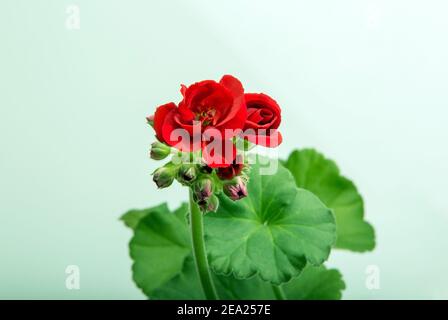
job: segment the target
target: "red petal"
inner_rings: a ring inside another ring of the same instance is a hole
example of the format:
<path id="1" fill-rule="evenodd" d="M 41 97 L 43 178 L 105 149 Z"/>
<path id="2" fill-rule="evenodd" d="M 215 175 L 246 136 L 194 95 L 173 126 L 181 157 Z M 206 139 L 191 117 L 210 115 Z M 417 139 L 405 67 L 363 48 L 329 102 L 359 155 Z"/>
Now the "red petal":
<path id="1" fill-rule="evenodd" d="M 200 150 L 201 146 L 200 131 L 200 127 L 192 128 L 196 125 L 190 125 L 191 132 L 179 124 L 176 118 L 179 116 L 174 110 L 168 114 L 162 128 L 162 132 L 164 141 L 169 145 L 175 147 L 181 151 L 186 152 L 191 152 L 195 151 Z M 192 132 L 198 133 L 197 139 L 193 139 Z M 195 124 L 200 126 L 200 123 Z"/>
<path id="2" fill-rule="evenodd" d="M 282 137 L 281 133 L 277 130 L 272 130 L 269 135 L 246 134 L 244 134 L 244 138 L 249 141 L 255 144 L 271 148 L 276 147 L 282 143 Z"/>
<path id="3" fill-rule="evenodd" d="M 183 84 L 181 84 L 181 87 L 180 91 L 183 97 L 185 97 L 185 93 L 187 89 L 187 87 Z"/>
<path id="4" fill-rule="evenodd" d="M 244 90 L 242 85 L 240 81 L 234 77 L 230 75 L 224 75 L 220 81 L 220 84 L 224 86 L 228 90 L 232 93 L 233 97 L 233 104 L 230 111 L 226 116 L 220 123 L 220 126 L 225 124 L 225 127 L 234 128 L 241 128 L 240 123 L 244 117 L 244 122 L 247 116 L 247 112 L 244 97 Z M 238 119 L 234 120 L 234 119 L 238 114 Z M 231 121 L 230 125 L 226 124 Z"/>
<path id="5" fill-rule="evenodd" d="M 248 112 L 247 121 L 252 123 L 256 124 L 263 120 L 263 118 L 261 115 L 261 109 L 254 108 L 250 108 L 246 111 Z"/>
<path id="6" fill-rule="evenodd" d="M 185 104 L 185 107 L 193 111 L 202 111 L 200 110 L 195 110 L 198 106 L 198 102 L 200 102 L 214 91 L 220 88 L 219 84 L 215 81 L 211 80 L 204 80 L 199 82 L 198 82 L 191 85 L 185 90 L 183 103 Z"/>
<path id="7" fill-rule="evenodd" d="M 241 133 L 246 123 L 246 118 L 247 113 L 244 105 L 237 114 L 230 120 L 223 125 L 219 125 L 219 129 L 221 132 L 223 137 L 229 139 Z M 225 131 L 228 130 L 227 132 Z M 233 133 L 231 134 L 228 133 Z"/>
<path id="8" fill-rule="evenodd" d="M 193 121 L 195 117 L 194 113 L 187 107 L 183 99 L 179 104 L 178 108 L 178 112 L 184 122 L 191 121 Z"/>
<path id="9" fill-rule="evenodd" d="M 250 113 L 250 117 L 248 117 L 253 123 L 258 117 L 251 118 L 255 115 L 253 109 L 258 110 L 263 113 L 260 113 L 259 116 L 262 116 L 263 120 L 271 123 L 270 129 L 276 129 L 279 127 L 281 120 L 281 109 L 277 102 L 269 96 L 265 94 L 261 93 L 245 93 L 244 96 L 248 111 Z M 268 110 L 269 114 L 265 113 Z"/>
<path id="10" fill-rule="evenodd" d="M 234 97 L 238 97 L 244 94 L 244 90 L 242 85 L 240 81 L 236 78 L 230 75 L 225 75 L 220 79 L 220 84 L 222 85 L 230 91 L 231 91 Z"/>
<path id="11" fill-rule="evenodd" d="M 162 142 L 167 142 L 163 139 L 163 135 L 162 128 L 167 116 L 170 112 L 176 109 L 176 105 L 172 102 L 165 104 L 158 107 L 155 112 L 154 117 L 154 127 L 158 140 Z"/>
<path id="12" fill-rule="evenodd" d="M 204 143 L 202 150 L 202 155 L 203 159 L 208 166 L 212 168 L 221 168 L 231 166 L 236 156 L 237 151 L 235 146 L 231 140 L 212 140 L 214 141 Z"/>

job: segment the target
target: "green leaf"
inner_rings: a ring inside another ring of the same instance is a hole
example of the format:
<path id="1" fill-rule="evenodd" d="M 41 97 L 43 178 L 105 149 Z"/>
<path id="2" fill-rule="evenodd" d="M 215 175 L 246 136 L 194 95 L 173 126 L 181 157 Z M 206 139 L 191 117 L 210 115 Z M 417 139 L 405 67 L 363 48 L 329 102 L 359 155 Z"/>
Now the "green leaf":
<path id="1" fill-rule="evenodd" d="M 345 289 L 345 284 L 339 271 L 335 269 L 327 269 L 323 266 L 313 267 L 308 264 L 301 274 L 289 282 L 281 286 L 287 299 L 292 300 L 336 300 L 341 299 L 343 290 Z M 248 299 L 263 300 L 276 299 L 272 286 L 269 282 L 262 281 L 259 277 L 255 276 L 249 279 L 238 280 L 231 276 L 217 276 L 215 282 L 221 299 L 235 300 Z"/>
<path id="2" fill-rule="evenodd" d="M 185 203 L 172 214 L 165 203 L 156 207 L 140 210 L 132 210 L 123 216 L 123 220 L 136 231 L 130 245 L 131 255 L 134 261 L 133 270 L 133 277 L 137 285 L 150 299 L 205 299 L 197 274 L 193 259 L 190 245 L 188 224 L 185 218 L 188 208 Z M 341 290 L 345 287 L 337 270 L 327 270 L 323 267 L 312 267 L 308 265 L 298 277 L 283 285 L 286 294 L 289 299 L 335 299 L 341 296 Z M 258 276 L 243 280 L 237 279 L 232 276 L 218 275 L 214 274 L 214 281 L 221 299 L 230 299 L 234 300 L 243 299 L 275 299 L 271 284 L 261 280 Z"/>
<path id="3" fill-rule="evenodd" d="M 154 290 L 151 297 L 152 299 L 169 300 L 200 300 L 205 299 L 205 297 L 198 278 L 197 272 L 192 255 L 189 255 L 185 260 L 182 270 L 179 274 L 161 286 Z"/>
<path id="4" fill-rule="evenodd" d="M 289 171 L 280 165 L 275 175 L 260 175 L 261 163 L 266 163 L 266 158 L 260 158 L 258 162 L 251 167 L 250 178 L 248 185 L 248 197 L 235 202 L 221 194 L 219 210 L 215 213 L 210 213 L 205 216 L 205 233 L 210 264 L 216 273 L 227 275 L 232 274 L 237 278 L 248 278 L 258 273 L 263 280 L 276 284 L 280 284 L 288 281 L 299 274 L 308 262 L 314 265 L 320 265 L 327 259 L 336 235 L 334 218 L 332 212 L 315 196 L 311 192 L 301 189 L 297 189 L 293 178 Z"/>
<path id="5" fill-rule="evenodd" d="M 123 215 L 120 219 L 124 222 L 126 226 L 134 230 L 137 226 L 140 220 L 152 212 L 158 211 L 163 212 L 168 212 L 169 210 L 166 203 L 164 203 L 155 207 L 144 209 L 134 209 L 130 210 Z"/>
<path id="6" fill-rule="evenodd" d="M 307 266 L 298 278 L 283 286 L 283 289 L 288 299 L 299 300 L 339 300 L 342 296 L 342 292 L 345 288 L 345 284 L 339 271 L 335 269 L 327 269 L 323 266 L 315 267 Z"/>
<path id="7" fill-rule="evenodd" d="M 257 275 L 249 279 L 237 279 L 232 275 L 224 276 L 226 275 L 215 275 L 214 282 L 220 298 L 224 300 L 269 300 L 276 299 L 272 289 L 272 285 L 268 282 L 261 280 Z"/>
<path id="8" fill-rule="evenodd" d="M 327 269 L 323 266 L 315 267 L 307 265 L 301 274 L 286 284 L 282 285 L 284 291 L 287 299 L 292 300 L 339 300 L 342 296 L 342 292 L 345 288 L 345 284 L 339 271 L 335 269 Z M 257 276 L 247 279 L 237 279 L 233 276 L 215 275 L 214 276 L 214 282 L 220 298 L 224 300 L 276 300 L 271 283 L 262 280 Z M 152 299 L 170 299 L 177 300 L 181 299 L 200 300 L 205 298 L 201 288 L 192 256 L 189 256 L 185 261 L 182 273 L 153 292 Z"/>
<path id="9" fill-rule="evenodd" d="M 337 238 L 336 247 L 360 252 L 371 250 L 375 247 L 374 231 L 371 225 L 363 219 L 364 213 L 364 206 L 362 197 L 358 192 L 353 182 L 341 175 L 337 166 L 332 160 L 326 159 L 323 155 L 312 149 L 306 149 L 302 150 L 295 150 L 289 157 L 285 164 L 294 176 L 297 186 L 308 190 L 312 192 L 320 198 L 328 207 L 333 209 L 336 217 L 337 233 Z"/>
<path id="10" fill-rule="evenodd" d="M 171 213 L 166 206 L 162 205 L 154 209 L 147 209 L 140 212 L 134 212 L 126 218 L 127 223 L 135 227 L 135 232 L 129 246 L 131 258 L 134 260 L 133 268 L 133 278 L 137 285 L 148 297 L 152 297 L 155 290 L 159 288 L 181 273 L 183 269 L 185 260 L 190 254 L 191 250 L 190 241 L 190 236 L 186 227 L 185 213 L 186 209 L 186 205 L 182 205 L 176 212 Z M 135 217 L 140 217 L 140 221 L 135 225 L 136 220 Z"/>

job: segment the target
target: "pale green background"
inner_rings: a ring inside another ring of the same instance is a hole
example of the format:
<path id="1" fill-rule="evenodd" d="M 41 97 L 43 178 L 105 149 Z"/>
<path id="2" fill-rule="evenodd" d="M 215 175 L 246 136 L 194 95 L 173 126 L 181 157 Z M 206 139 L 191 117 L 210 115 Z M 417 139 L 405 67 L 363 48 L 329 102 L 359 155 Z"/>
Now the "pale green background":
<path id="1" fill-rule="evenodd" d="M 295 147 L 314 146 L 337 161 L 344 173 L 356 182 L 366 201 L 366 215 L 376 229 L 378 244 L 374 253 L 362 254 L 334 251 L 329 262 L 343 272 L 348 286 L 344 298 L 448 298 L 448 224 L 447 167 L 448 160 L 446 120 L 448 116 L 448 5 L 446 1 L 345 0 L 341 1 L 137 1 L 125 0 L 34 1 L 2 0 L 0 7 L 1 58 L 0 63 L 0 153 L 0 298 L 145 298 L 132 282 L 127 244 L 132 234 L 117 219 L 128 208 L 151 206 L 167 200 L 172 208 L 186 197 L 186 190 L 176 187 L 157 192 L 149 174 L 157 164 L 148 159 L 148 148 L 153 139 L 144 119 L 159 104 L 180 99 L 179 86 L 203 79 L 219 79 L 222 74 L 229 73 L 239 77 L 248 91 L 264 91 L 276 98 L 283 108 L 281 156 L 285 156 Z M 77 264 L 81 270 L 81 290 L 72 292 L 65 288 L 65 266 Z M 79 5 L 81 12 L 81 30 L 70 31 L 65 28 L 66 6 L 71 3 Z M 365 285 L 365 269 L 372 264 L 380 267 L 380 290 L 368 290 Z"/>

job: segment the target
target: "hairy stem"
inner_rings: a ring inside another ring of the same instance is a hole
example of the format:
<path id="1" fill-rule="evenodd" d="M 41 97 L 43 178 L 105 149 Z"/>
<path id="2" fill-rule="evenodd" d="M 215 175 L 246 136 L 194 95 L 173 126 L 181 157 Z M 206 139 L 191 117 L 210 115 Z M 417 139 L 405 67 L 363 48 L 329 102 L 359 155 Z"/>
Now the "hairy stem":
<path id="1" fill-rule="evenodd" d="M 277 300 L 287 300 L 287 299 L 282 288 L 281 287 L 276 285 L 272 285 L 272 288 Z"/>
<path id="2" fill-rule="evenodd" d="M 205 295 L 206 299 L 211 300 L 217 300 L 218 296 L 216 292 L 210 271 L 208 263 L 204 240 L 203 229 L 203 215 L 197 204 L 194 202 L 193 197 L 192 191 L 190 189 L 190 223 L 193 253 L 194 258 L 197 270 L 201 285 Z"/>

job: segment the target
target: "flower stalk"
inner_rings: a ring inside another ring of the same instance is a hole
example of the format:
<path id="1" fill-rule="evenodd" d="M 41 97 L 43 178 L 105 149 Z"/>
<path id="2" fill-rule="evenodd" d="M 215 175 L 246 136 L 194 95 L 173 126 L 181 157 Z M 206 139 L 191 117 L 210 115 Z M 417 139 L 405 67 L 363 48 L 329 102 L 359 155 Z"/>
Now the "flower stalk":
<path id="1" fill-rule="evenodd" d="M 202 288 L 206 299 L 211 300 L 217 300 L 219 299 L 214 285 L 208 262 L 204 239 L 203 213 L 202 212 L 194 200 L 192 191 L 190 188 L 190 223 L 193 254 L 197 271 Z"/>

